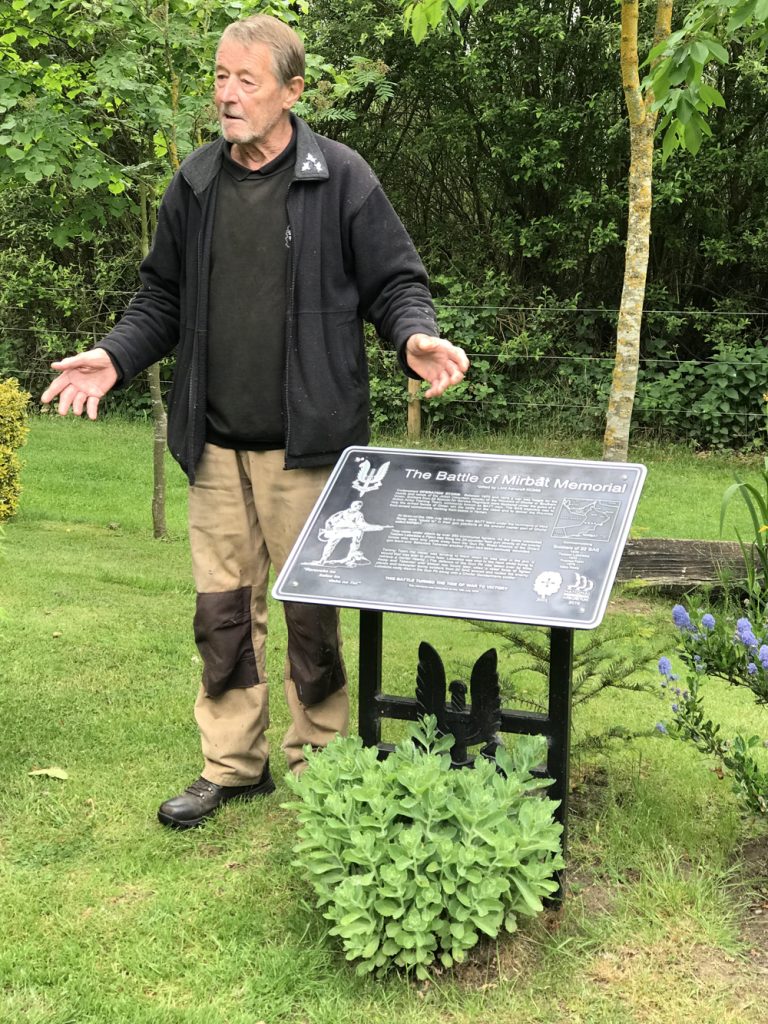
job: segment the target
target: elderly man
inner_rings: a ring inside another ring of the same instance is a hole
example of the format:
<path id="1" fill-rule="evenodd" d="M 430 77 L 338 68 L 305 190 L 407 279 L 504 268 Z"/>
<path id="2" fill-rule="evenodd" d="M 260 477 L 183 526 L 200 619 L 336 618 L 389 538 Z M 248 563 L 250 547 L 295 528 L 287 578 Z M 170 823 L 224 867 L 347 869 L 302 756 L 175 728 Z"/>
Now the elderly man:
<path id="1" fill-rule="evenodd" d="M 290 111 L 304 90 L 304 49 L 299 37 L 278 19 L 257 14 L 227 27 L 216 53 L 215 96 L 222 137 L 186 158 L 162 200 L 153 248 L 141 268 L 141 286 L 121 320 L 97 348 L 52 364 L 59 374 L 41 398 L 46 403 L 59 396 L 58 412 L 96 417 L 100 398 L 176 348 L 176 364 L 169 404 L 168 447 L 189 477 L 189 529 L 197 599 L 193 633 L 203 661 L 203 677 L 195 707 L 205 761 L 201 777 L 158 809 L 161 823 L 176 828 L 195 828 L 232 797 L 248 799 L 274 791 L 267 746 L 268 706 L 266 669 L 267 583 L 270 564 L 280 570 L 340 452 L 349 445 L 367 443 L 369 398 L 362 318 L 369 320 L 396 351 L 405 373 L 429 381 L 428 398 L 462 380 L 468 365 L 464 352 L 438 335 L 425 272 L 411 241 L 371 170 L 356 152 L 314 133 Z M 284 689 L 293 720 L 282 743 L 289 768 L 302 771 L 304 744 L 321 747 L 348 727 L 348 699 L 335 608 L 285 603 L 288 643 Z"/>

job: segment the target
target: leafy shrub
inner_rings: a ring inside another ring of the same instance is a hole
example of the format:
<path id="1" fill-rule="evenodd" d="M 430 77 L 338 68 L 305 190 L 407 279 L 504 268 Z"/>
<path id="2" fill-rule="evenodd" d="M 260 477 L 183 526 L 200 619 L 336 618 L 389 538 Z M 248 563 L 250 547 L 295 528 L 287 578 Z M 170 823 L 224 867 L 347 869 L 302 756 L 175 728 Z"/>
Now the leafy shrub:
<path id="1" fill-rule="evenodd" d="M 437 737 L 435 718 L 425 718 L 384 762 L 378 760 L 376 747 L 363 748 L 360 738 L 337 738 L 320 753 L 306 748 L 308 767 L 300 777 L 289 776 L 288 783 L 300 799 L 289 805 L 297 810 L 300 823 L 297 864 L 307 872 L 325 917 L 332 923 L 330 934 L 340 938 L 348 960 L 357 961 L 357 973 L 378 972 L 399 966 L 424 979 L 436 960 L 445 968 L 463 960 L 482 934 L 494 937 L 503 929 L 515 931 L 518 915 L 533 916 L 542 910 L 542 899 L 557 889 L 552 873 L 564 866 L 559 839 L 562 827 L 553 820 L 554 800 L 528 798 L 551 782 L 533 778 L 531 770 L 545 758 L 546 740 L 542 737 L 518 737 L 510 750 L 498 749 L 499 775 L 493 763 L 479 757 L 473 770 L 451 770 L 449 753 L 454 737 Z"/>
<path id="2" fill-rule="evenodd" d="M 662 358 L 650 358 L 639 373 L 635 421 L 637 426 L 649 427 L 664 436 L 684 436 L 705 448 L 757 447 L 756 437 L 763 422 L 764 384 L 768 370 L 768 355 L 761 334 L 752 319 L 745 317 L 728 318 L 724 312 L 721 321 L 707 327 L 704 316 L 693 318 L 692 328 L 696 330 L 701 352 L 693 359 L 683 359 L 670 365 L 671 348 L 660 350 Z"/>
<path id="3" fill-rule="evenodd" d="M 407 400 L 408 394 L 406 380 L 399 366 L 394 352 L 386 348 L 375 336 L 372 329 L 368 329 L 366 336 L 369 371 L 370 403 L 370 417 L 372 430 L 376 434 L 398 434 L 404 432 L 407 422 Z"/>
<path id="4" fill-rule="evenodd" d="M 27 419 L 27 408 L 30 397 L 28 393 L 21 390 L 16 380 L 12 378 L 0 382 L 0 521 L 10 518 L 17 510 L 20 492 L 20 461 L 15 451 L 22 446 L 28 432 Z"/>
<path id="5" fill-rule="evenodd" d="M 51 361 L 95 345 L 111 326 L 135 285 L 139 250 L 128 226 L 123 222 L 110 240 L 107 231 L 99 230 L 93 241 L 61 249 L 50 241 L 65 214 L 59 209 L 59 221 L 53 211 L 56 201 L 49 190 L 28 185 L 0 189 L 0 220 L 3 224 L 3 245 L 0 249 L 0 377 L 17 376 L 34 396 L 39 394 L 51 380 Z M 64 198 L 65 188 L 57 182 L 57 200 L 67 206 L 67 216 L 74 212 L 73 204 Z"/>
<path id="6" fill-rule="evenodd" d="M 763 419 L 762 411 L 764 384 L 768 370 L 768 355 L 763 344 L 752 347 L 738 341 L 721 340 L 716 343 L 712 359 L 702 367 L 702 388 L 690 406 L 690 416 L 700 441 L 710 447 L 732 447 L 736 444 L 750 444 L 761 426 Z"/>

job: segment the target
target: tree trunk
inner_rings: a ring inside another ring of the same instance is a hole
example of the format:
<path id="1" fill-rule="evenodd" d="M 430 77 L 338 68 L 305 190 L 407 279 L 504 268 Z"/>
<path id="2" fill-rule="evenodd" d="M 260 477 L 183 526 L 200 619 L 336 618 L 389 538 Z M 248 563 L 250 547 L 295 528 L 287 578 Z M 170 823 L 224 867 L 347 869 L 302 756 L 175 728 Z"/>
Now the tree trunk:
<path id="1" fill-rule="evenodd" d="M 165 466 L 164 461 L 167 433 L 167 419 L 162 398 L 159 362 L 146 369 L 151 399 L 151 412 L 153 427 L 153 488 L 152 507 L 153 535 L 155 539 L 167 539 L 167 531 L 165 511 Z"/>
<path id="2" fill-rule="evenodd" d="M 622 79 L 630 126 L 629 204 L 624 277 L 617 330 L 617 346 L 604 435 L 603 458 L 608 461 L 622 461 L 627 459 L 630 428 L 638 375 L 641 329 L 650 243 L 652 196 L 654 134 L 657 116 L 651 109 L 654 99 L 652 91 L 643 96 L 640 85 L 637 41 L 639 0 L 622 0 L 621 15 L 621 59 Z M 670 34 L 673 0 L 657 0 L 654 45 Z"/>
<path id="3" fill-rule="evenodd" d="M 164 457 L 167 435 L 167 419 L 162 399 L 159 363 L 155 363 L 146 370 L 151 399 L 151 415 L 153 427 L 153 488 L 152 507 L 153 535 L 155 539 L 165 539 L 167 535 L 165 508 L 165 464 Z M 142 240 L 142 253 L 145 258 L 148 253 L 150 241 L 149 216 L 149 205 L 146 185 L 142 182 L 140 186 L 140 197 Z"/>
<path id="4" fill-rule="evenodd" d="M 421 381 L 409 377 L 408 382 L 407 415 L 407 432 L 408 440 L 420 441 L 422 424 L 421 417 Z"/>

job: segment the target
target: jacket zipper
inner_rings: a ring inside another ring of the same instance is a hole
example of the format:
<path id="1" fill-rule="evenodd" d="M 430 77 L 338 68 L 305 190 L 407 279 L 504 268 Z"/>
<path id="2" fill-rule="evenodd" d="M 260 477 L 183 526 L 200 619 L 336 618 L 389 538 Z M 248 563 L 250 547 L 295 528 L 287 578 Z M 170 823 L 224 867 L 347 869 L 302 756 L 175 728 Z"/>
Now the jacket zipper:
<path id="1" fill-rule="evenodd" d="M 289 404 L 289 376 L 291 352 L 295 331 L 295 312 L 294 307 L 295 285 L 295 241 L 293 227 L 291 223 L 289 203 L 288 199 L 294 182 L 290 182 L 286 199 L 286 213 L 290 239 L 289 254 L 289 286 L 288 299 L 286 305 L 286 334 L 285 375 L 283 385 L 285 428 L 285 448 L 284 465 L 286 469 L 289 455 L 291 422 Z"/>
<path id="2" fill-rule="evenodd" d="M 188 473 L 194 474 L 195 468 L 196 438 L 197 431 L 196 410 L 196 399 L 199 388 L 199 361 L 200 313 L 202 289 L 201 273 L 203 236 L 205 225 L 202 221 L 197 239 L 196 261 L 197 259 L 196 271 L 197 289 L 194 327 L 195 333 L 192 350 L 197 364 L 190 367 L 190 381 L 188 401 L 188 414 L 190 426 L 188 453 Z M 204 222 L 205 213 L 201 207 L 201 218 Z"/>

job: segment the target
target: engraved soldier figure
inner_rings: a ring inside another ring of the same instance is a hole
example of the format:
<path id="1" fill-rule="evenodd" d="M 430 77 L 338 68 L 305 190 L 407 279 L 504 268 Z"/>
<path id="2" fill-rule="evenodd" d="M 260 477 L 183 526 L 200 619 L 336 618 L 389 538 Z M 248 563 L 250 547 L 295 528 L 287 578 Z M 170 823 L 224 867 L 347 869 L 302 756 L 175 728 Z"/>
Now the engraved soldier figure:
<path id="1" fill-rule="evenodd" d="M 338 544 L 345 539 L 351 540 L 347 557 L 340 562 L 346 565 L 367 564 L 368 560 L 358 552 L 365 532 L 380 531 L 391 527 L 366 523 L 362 508 L 363 502 L 355 499 L 349 507 L 330 516 L 318 535 L 319 539 L 326 542 L 319 564 L 323 565 L 327 563 Z"/>

